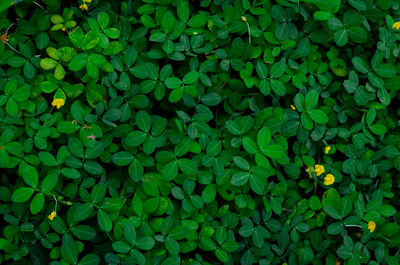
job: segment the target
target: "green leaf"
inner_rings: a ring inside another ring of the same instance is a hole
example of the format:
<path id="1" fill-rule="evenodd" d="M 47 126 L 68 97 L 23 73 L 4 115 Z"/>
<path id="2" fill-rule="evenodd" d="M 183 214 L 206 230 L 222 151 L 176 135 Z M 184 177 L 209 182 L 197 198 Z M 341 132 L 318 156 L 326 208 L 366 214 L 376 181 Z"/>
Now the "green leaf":
<path id="1" fill-rule="evenodd" d="M 85 220 L 90 216 L 93 211 L 94 206 L 90 203 L 83 203 L 85 204 L 80 204 L 77 208 L 76 212 L 73 217 L 73 220 L 77 223 L 78 223 Z"/>
<path id="2" fill-rule="evenodd" d="M 100 258 L 95 254 L 87 254 L 79 261 L 78 265 L 98 265 L 100 262 Z"/>
<path id="3" fill-rule="evenodd" d="M 216 249 L 215 254 L 218 260 L 224 263 L 227 263 L 229 261 L 229 257 L 227 253 L 222 249 L 221 248 L 217 248 L 217 251 Z"/>
<path id="4" fill-rule="evenodd" d="M 201 100 L 205 105 L 210 106 L 215 106 L 219 104 L 221 100 L 221 98 L 219 94 L 217 93 L 211 93 L 204 95 L 201 99 Z"/>
<path id="5" fill-rule="evenodd" d="M 271 132 L 269 128 L 268 127 L 264 127 L 258 132 L 257 137 L 257 143 L 258 147 L 262 150 L 266 148 L 269 144 L 271 140 Z"/>
<path id="6" fill-rule="evenodd" d="M 147 112 L 143 111 L 139 111 L 136 116 L 136 123 L 137 125 L 142 131 L 149 132 L 151 127 L 151 118 L 149 114 Z"/>
<path id="7" fill-rule="evenodd" d="M 88 61 L 89 55 L 85 53 L 81 53 L 76 55 L 72 58 L 72 59 L 68 65 L 69 69 L 72 71 L 79 71 L 85 67 Z"/>
<path id="8" fill-rule="evenodd" d="M 66 177 L 72 179 L 79 179 L 81 176 L 80 172 L 78 170 L 71 168 L 63 168 L 61 171 L 62 174 Z"/>
<path id="9" fill-rule="evenodd" d="M 235 174 L 232 177 L 231 181 L 232 185 L 237 186 L 242 186 L 247 183 L 250 177 L 250 174 L 247 172 L 239 172 Z"/>
<path id="10" fill-rule="evenodd" d="M 40 61 L 40 65 L 44 70 L 48 70 L 52 69 L 58 65 L 56 64 L 58 64 L 56 60 L 49 58 L 45 58 Z"/>
<path id="11" fill-rule="evenodd" d="M 23 69 L 24 75 L 26 78 L 31 79 L 33 78 L 36 72 L 35 68 L 34 67 L 31 63 L 27 61 L 26 64 L 25 64 Z"/>
<path id="12" fill-rule="evenodd" d="M 137 248 L 144 250 L 149 250 L 153 248 L 155 244 L 155 242 L 153 238 L 146 236 L 139 239 L 136 244 Z"/>
<path id="13" fill-rule="evenodd" d="M 75 132 L 80 129 L 80 126 L 76 123 L 74 123 L 70 121 L 63 121 L 57 125 L 57 130 L 62 133 L 70 134 Z"/>
<path id="14" fill-rule="evenodd" d="M 278 215 L 280 215 L 282 212 L 282 205 L 280 201 L 275 197 L 271 197 L 270 200 L 271 209 L 274 210 L 272 211 Z"/>
<path id="15" fill-rule="evenodd" d="M 249 162 L 245 159 L 239 156 L 235 156 L 234 155 L 233 160 L 236 166 L 237 165 L 240 169 L 245 170 L 250 170 L 250 166 Z"/>
<path id="16" fill-rule="evenodd" d="M 94 228 L 90 226 L 86 225 L 78 225 L 71 228 L 71 231 L 78 239 L 83 240 L 91 240 L 96 237 L 96 232 Z M 81 264 L 80 262 L 79 264 Z"/>
<path id="17" fill-rule="evenodd" d="M 261 150 L 263 154 L 273 159 L 277 159 L 281 158 L 285 156 L 285 151 L 281 145 L 273 144 L 269 145 L 267 145 L 262 149 Z"/>
<path id="18" fill-rule="evenodd" d="M 270 82 L 271 87 L 273 92 L 279 96 L 283 97 L 286 93 L 286 88 L 284 84 L 284 83 L 279 80 L 273 79 L 271 79 Z"/>
<path id="19" fill-rule="evenodd" d="M 69 38 L 74 45 L 75 47 L 80 48 L 82 47 L 82 41 L 84 38 L 84 33 L 81 27 L 77 26 L 79 27 L 76 28 L 68 34 L 69 36 Z"/>
<path id="20" fill-rule="evenodd" d="M 313 13 L 313 16 L 315 20 L 324 21 L 326 21 L 333 16 L 331 13 L 323 11 L 317 11 Z"/>
<path id="21" fill-rule="evenodd" d="M 29 86 L 27 85 L 25 85 L 19 88 L 13 93 L 12 98 L 13 99 L 18 102 L 22 102 L 28 99 L 31 95 L 31 90 Z"/>
<path id="22" fill-rule="evenodd" d="M 180 79 L 175 77 L 168 77 L 164 82 L 164 83 L 167 88 L 174 89 L 180 87 L 182 83 Z"/>
<path id="23" fill-rule="evenodd" d="M 346 246 L 344 246 L 340 247 L 337 251 L 337 253 L 340 258 L 345 260 L 349 259 L 352 255 L 353 251 L 352 249 Z"/>
<path id="24" fill-rule="evenodd" d="M 178 173 L 178 163 L 175 161 L 170 161 L 169 163 L 165 165 L 161 172 L 164 180 L 167 181 L 173 180 L 177 175 Z"/>
<path id="25" fill-rule="evenodd" d="M 328 117 L 325 112 L 320 110 L 314 109 L 313 109 L 308 112 L 308 113 L 311 119 L 317 123 L 320 124 L 324 124 L 328 123 Z"/>
<path id="26" fill-rule="evenodd" d="M 97 213 L 97 221 L 100 228 L 106 232 L 110 232 L 112 228 L 112 222 L 110 217 L 109 214 L 100 209 L 99 209 Z"/>
<path id="27" fill-rule="evenodd" d="M 171 32 L 174 28 L 176 24 L 176 21 L 172 12 L 166 12 L 163 16 L 161 26 L 162 30 L 167 34 Z"/>
<path id="28" fill-rule="evenodd" d="M 321 11 L 325 11 L 334 14 L 339 10 L 341 2 L 340 0 L 331 0 L 327 1 L 323 0 L 307 0 L 308 3 L 315 4 Z"/>
<path id="29" fill-rule="evenodd" d="M 186 0 L 178 0 L 177 3 L 177 14 L 179 19 L 186 23 L 188 21 L 189 17 L 189 10 L 188 1 Z"/>
<path id="30" fill-rule="evenodd" d="M 175 240 L 169 237 L 167 237 L 165 241 L 165 245 L 167 250 L 174 256 L 178 255 L 180 251 L 180 247 L 178 242 Z"/>
<path id="31" fill-rule="evenodd" d="M 181 98 L 182 100 L 184 88 L 183 87 L 179 87 L 175 89 L 170 93 L 169 97 L 169 101 L 172 103 L 177 103 Z"/>
<path id="32" fill-rule="evenodd" d="M 339 30 L 335 32 L 334 36 L 334 40 L 336 44 L 340 47 L 342 47 L 346 45 L 348 41 L 348 37 L 347 30 L 345 29 L 339 29 Z"/>
<path id="33" fill-rule="evenodd" d="M 311 260 L 312 262 L 314 258 L 314 254 L 311 248 L 309 247 L 304 247 L 306 248 L 302 248 L 298 253 L 298 264 L 301 265 L 305 265 L 311 263 Z"/>
<path id="34" fill-rule="evenodd" d="M 374 69 L 375 72 L 380 76 L 384 78 L 389 78 L 393 77 L 396 73 L 396 67 L 390 64 L 378 64 Z"/>
<path id="35" fill-rule="evenodd" d="M 41 188 L 43 192 L 49 192 L 57 185 L 59 173 L 59 170 L 52 170 L 51 172 L 50 170 L 44 179 L 41 184 Z"/>
<path id="36" fill-rule="evenodd" d="M 319 94 L 316 90 L 310 90 L 307 94 L 305 98 L 305 106 L 307 111 L 309 111 L 317 106 L 318 102 Z"/>
<path id="37" fill-rule="evenodd" d="M 38 174 L 37 170 L 33 167 L 27 164 L 26 162 L 22 161 L 19 166 L 18 171 L 18 172 L 20 175 L 28 185 L 34 188 L 36 188 L 38 184 Z"/>
<path id="38" fill-rule="evenodd" d="M 11 199 L 13 202 L 20 203 L 24 202 L 30 199 L 31 196 L 33 195 L 34 191 L 32 188 L 26 187 L 22 187 L 13 192 Z"/>
<path id="39" fill-rule="evenodd" d="M 191 84 L 195 83 L 198 79 L 200 75 L 200 73 L 196 71 L 192 71 L 188 73 L 184 76 L 183 81 L 184 84 Z"/>
<path id="40" fill-rule="evenodd" d="M 78 261 L 78 247 L 76 243 L 73 239 L 71 235 L 67 234 L 64 234 L 62 238 L 61 251 L 61 255 L 63 259 L 71 264 L 76 264 Z"/>
<path id="41" fill-rule="evenodd" d="M 248 137 L 244 137 L 243 140 L 242 145 L 243 143 L 243 147 L 248 153 L 253 154 L 257 153 L 258 150 L 257 145 L 252 139 Z"/>
<path id="42" fill-rule="evenodd" d="M 384 135 L 387 131 L 387 130 L 386 126 L 385 126 L 381 124 L 374 124 L 369 127 L 369 128 L 374 134 L 379 135 Z"/>
<path id="43" fill-rule="evenodd" d="M 47 166 L 55 166 L 57 165 L 57 161 L 56 159 L 51 153 L 47 152 L 40 152 L 39 155 L 39 157 L 42 163 Z"/>
<path id="44" fill-rule="evenodd" d="M 353 57 L 352 60 L 352 62 L 356 70 L 364 74 L 368 73 L 369 71 L 369 67 L 368 65 L 362 58 L 358 57 Z"/>
<path id="45" fill-rule="evenodd" d="M 97 32 L 93 31 L 89 31 L 89 32 L 85 34 L 85 36 L 83 40 L 82 47 L 83 50 L 89 50 L 95 47 L 99 41 L 100 39 L 99 35 Z"/>
<path id="46" fill-rule="evenodd" d="M 112 243 L 112 246 L 115 251 L 119 253 L 126 253 L 130 251 L 131 249 L 131 247 L 126 242 L 122 241 L 116 241 Z"/>
<path id="47" fill-rule="evenodd" d="M 100 27 L 100 28 L 105 29 L 109 23 L 109 17 L 107 13 L 105 12 L 100 12 L 97 16 L 97 21 Z"/>
<path id="48" fill-rule="evenodd" d="M 358 10 L 361 11 L 365 11 L 367 8 L 366 4 L 361 0 L 348 0 L 348 3 Z"/>
<path id="49" fill-rule="evenodd" d="M 116 28 L 107 28 L 109 29 L 105 29 L 104 32 L 109 38 L 114 39 L 118 39 L 120 36 L 120 31 Z"/>
<path id="50" fill-rule="evenodd" d="M 125 143 L 129 146 L 136 147 L 134 146 L 138 146 L 144 142 L 147 136 L 147 134 L 146 132 L 138 131 L 133 131 L 128 134 L 125 139 Z"/>
<path id="51" fill-rule="evenodd" d="M 33 198 L 30 205 L 30 210 L 33 215 L 37 214 L 38 213 L 43 209 L 45 201 L 45 197 L 44 197 L 43 193 L 37 193 Z"/>
<path id="52" fill-rule="evenodd" d="M 341 218 L 341 216 L 339 212 L 332 206 L 326 206 L 325 205 L 324 210 L 328 215 L 337 220 L 340 220 Z"/>
<path id="53" fill-rule="evenodd" d="M 8 114 L 12 116 L 18 113 L 18 106 L 16 102 L 11 97 L 7 102 L 6 106 L 6 110 Z"/>
<path id="54" fill-rule="evenodd" d="M 190 159 L 182 158 L 183 159 L 179 159 L 178 162 L 179 168 L 185 175 L 192 176 L 196 175 L 197 171 L 197 164 L 191 160 Z"/>
<path id="55" fill-rule="evenodd" d="M 0 4 L 0 12 L 2 12 L 7 9 L 14 4 L 13 3 L 11 0 L 3 0 L 5 1 L 1 1 Z"/>
<path id="56" fill-rule="evenodd" d="M 367 33 L 362 27 L 356 26 L 352 26 L 354 27 L 349 27 L 347 30 L 348 36 L 350 40 L 356 43 L 364 43 L 367 41 L 368 37 Z"/>
<path id="57" fill-rule="evenodd" d="M 216 189 L 216 185 L 214 184 L 208 184 L 204 189 L 202 193 L 202 197 L 204 201 L 204 203 L 209 203 L 213 202 L 216 196 L 217 191 Z"/>
<path id="58" fill-rule="evenodd" d="M 207 15 L 203 13 L 204 14 L 199 14 L 192 16 L 188 22 L 188 24 L 190 27 L 199 28 L 203 27 L 207 22 L 208 17 Z"/>
<path id="59" fill-rule="evenodd" d="M 10 57 L 8 60 L 8 64 L 12 67 L 17 68 L 21 67 L 28 61 L 24 58 L 15 56 L 14 57 Z"/>

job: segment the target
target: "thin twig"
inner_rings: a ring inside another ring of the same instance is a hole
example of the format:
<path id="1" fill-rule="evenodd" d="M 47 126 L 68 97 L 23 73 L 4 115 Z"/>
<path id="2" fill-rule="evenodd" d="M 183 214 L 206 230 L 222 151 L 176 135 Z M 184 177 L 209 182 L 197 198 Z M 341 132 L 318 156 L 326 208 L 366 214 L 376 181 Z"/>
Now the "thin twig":
<path id="1" fill-rule="evenodd" d="M 216 92 L 216 93 L 222 89 L 228 82 L 224 82 L 220 87 L 219 86 L 215 92 Z"/>
<path id="2" fill-rule="evenodd" d="M 37 5 L 38 6 L 47 13 L 50 14 L 50 12 L 45 9 L 45 8 L 35 1 L 33 3 Z"/>
<path id="3" fill-rule="evenodd" d="M 57 212 L 57 203 L 58 203 L 56 198 L 54 194 L 53 197 L 55 201 L 55 205 L 54 212 Z"/>
<path id="4" fill-rule="evenodd" d="M 9 48 L 13 50 L 15 52 L 21 54 L 19 51 L 14 48 L 7 42 L 5 42 Z M 9 27 L 7 29 L 5 33 L 7 36 L 8 34 L 8 32 L 10 28 L 14 25 L 16 24 L 12 23 L 11 23 Z"/>
<path id="5" fill-rule="evenodd" d="M 250 27 L 247 21 L 244 22 L 247 24 L 248 30 L 249 44 L 251 44 L 251 32 Z"/>
<path id="6" fill-rule="evenodd" d="M 10 25 L 6 30 L 5 34 L 7 34 L 10 28 L 14 25 L 16 24 L 12 23 Z"/>

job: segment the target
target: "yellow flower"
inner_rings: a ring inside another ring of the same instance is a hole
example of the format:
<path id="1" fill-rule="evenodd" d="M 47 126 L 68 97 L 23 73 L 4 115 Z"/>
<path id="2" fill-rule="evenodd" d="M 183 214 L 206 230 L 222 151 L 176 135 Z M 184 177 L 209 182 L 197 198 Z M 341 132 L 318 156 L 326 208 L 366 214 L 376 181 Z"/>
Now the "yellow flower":
<path id="1" fill-rule="evenodd" d="M 54 106 L 58 109 L 65 104 L 65 103 L 64 99 L 55 98 L 52 103 L 52 106 Z"/>
<path id="2" fill-rule="evenodd" d="M 314 169 L 314 173 L 315 172 L 317 176 L 319 176 L 326 171 L 325 170 L 325 169 L 323 165 L 317 165 L 319 164 L 315 165 Z"/>
<path id="3" fill-rule="evenodd" d="M 48 215 L 48 220 L 49 218 L 52 222 L 53 220 L 56 216 L 56 212 L 54 210 L 53 213 L 52 211 L 50 215 Z"/>
<path id="4" fill-rule="evenodd" d="M 290 107 L 292 110 L 296 110 L 296 107 L 294 105 L 290 105 Z"/>
<path id="5" fill-rule="evenodd" d="M 400 27 L 400 20 L 399 22 L 395 22 L 392 27 L 392 28 L 396 28 L 398 31 Z"/>
<path id="6" fill-rule="evenodd" d="M 88 10 L 88 7 L 85 3 L 81 5 L 78 7 L 82 10 Z"/>
<path id="7" fill-rule="evenodd" d="M 375 230 L 376 226 L 376 223 L 373 221 L 369 221 L 368 224 L 368 228 L 371 233 Z"/>
<path id="8" fill-rule="evenodd" d="M 248 19 L 244 16 L 241 16 L 242 21 L 246 22 L 247 20 Z"/>
<path id="9" fill-rule="evenodd" d="M 327 148 L 326 146 L 324 150 L 325 154 L 328 154 L 331 149 L 330 145 L 329 147 L 328 145 Z"/>
<path id="10" fill-rule="evenodd" d="M 332 185 L 335 181 L 335 177 L 331 174 L 327 174 L 324 179 L 324 185 Z"/>

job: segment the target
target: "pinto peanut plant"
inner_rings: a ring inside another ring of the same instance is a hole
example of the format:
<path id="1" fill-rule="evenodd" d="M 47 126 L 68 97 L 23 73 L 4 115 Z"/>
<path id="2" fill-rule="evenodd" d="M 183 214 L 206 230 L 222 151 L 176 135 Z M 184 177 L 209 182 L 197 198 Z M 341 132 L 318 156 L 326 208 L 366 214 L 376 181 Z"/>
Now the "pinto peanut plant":
<path id="1" fill-rule="evenodd" d="M 0 1 L 0 264 L 59 265 L 137 264 L 180 265 L 226 264 L 317 265 L 399 264 L 400 256 L 400 176 L 400 46 L 400 1 L 392 0 L 4 0 Z"/>

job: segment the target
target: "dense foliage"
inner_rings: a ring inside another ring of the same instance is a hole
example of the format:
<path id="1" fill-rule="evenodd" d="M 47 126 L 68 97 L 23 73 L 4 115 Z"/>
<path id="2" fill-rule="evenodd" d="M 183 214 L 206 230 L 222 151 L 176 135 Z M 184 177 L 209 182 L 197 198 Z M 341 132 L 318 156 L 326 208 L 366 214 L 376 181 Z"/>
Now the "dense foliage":
<path id="1" fill-rule="evenodd" d="M 114 0 L 0 0 L 0 264 L 75 264 L 86 265 L 109 264 L 287 264 L 291 265 L 320 264 L 399 264 L 400 227 L 399 200 L 400 143 L 399 76 L 400 2 L 394 0 Z"/>

